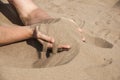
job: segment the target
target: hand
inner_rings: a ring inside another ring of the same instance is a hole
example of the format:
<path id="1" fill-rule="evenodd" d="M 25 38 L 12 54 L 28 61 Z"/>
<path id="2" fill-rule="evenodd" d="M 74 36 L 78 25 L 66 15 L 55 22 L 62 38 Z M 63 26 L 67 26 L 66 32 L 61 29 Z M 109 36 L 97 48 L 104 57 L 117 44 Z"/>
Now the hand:
<path id="1" fill-rule="evenodd" d="M 37 39 L 39 42 L 43 44 L 44 42 L 48 42 L 47 46 L 48 48 L 52 48 L 53 46 L 54 41 L 55 42 L 54 38 L 52 38 L 44 34 L 43 34 L 38 30 L 38 26 L 34 29 L 34 33 L 33 37 Z M 70 49 L 70 46 L 68 45 L 59 45 L 58 48 L 62 49 L 66 49 L 64 50 L 69 49 Z"/>

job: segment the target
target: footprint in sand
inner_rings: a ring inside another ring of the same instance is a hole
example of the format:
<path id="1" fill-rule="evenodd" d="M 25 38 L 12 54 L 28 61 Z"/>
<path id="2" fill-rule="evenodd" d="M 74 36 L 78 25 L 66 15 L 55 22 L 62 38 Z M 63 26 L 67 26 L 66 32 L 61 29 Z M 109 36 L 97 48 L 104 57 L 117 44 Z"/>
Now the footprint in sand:
<path id="1" fill-rule="evenodd" d="M 113 48 L 113 44 L 106 40 L 102 38 L 98 37 L 94 37 L 87 34 L 86 36 L 85 34 L 86 39 L 86 43 L 88 43 L 94 45 L 98 47 L 105 48 Z"/>
<path id="2" fill-rule="evenodd" d="M 103 39 L 98 37 L 95 37 L 94 40 L 95 45 L 103 48 L 112 48 L 113 46 L 113 44 L 112 44 L 106 40 Z"/>
<path id="3" fill-rule="evenodd" d="M 100 66 L 103 67 L 107 66 L 113 63 L 113 59 L 112 58 L 108 59 L 104 58 L 104 63 Z"/>

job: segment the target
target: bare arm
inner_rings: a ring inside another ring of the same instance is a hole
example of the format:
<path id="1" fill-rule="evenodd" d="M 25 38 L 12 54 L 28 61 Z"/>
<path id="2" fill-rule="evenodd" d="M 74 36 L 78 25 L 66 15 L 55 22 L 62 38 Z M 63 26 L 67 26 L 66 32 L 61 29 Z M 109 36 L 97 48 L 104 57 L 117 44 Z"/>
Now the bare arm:
<path id="1" fill-rule="evenodd" d="M 35 38 L 39 40 L 41 42 L 45 41 L 49 43 L 53 43 L 54 41 L 54 39 L 50 37 L 43 34 L 37 30 L 36 29 L 38 28 L 31 29 L 30 26 L 11 26 L 13 27 L 7 26 L 0 26 L 0 46 L 11 43 L 19 41 L 24 40 L 31 38 Z"/>
<path id="2" fill-rule="evenodd" d="M 22 27 L 16 26 L 12 27 L 4 26 L 0 26 L 0 45 L 3 45 L 15 42 L 27 39 L 32 38 L 33 34 L 33 30 L 30 29 L 26 27 Z"/>

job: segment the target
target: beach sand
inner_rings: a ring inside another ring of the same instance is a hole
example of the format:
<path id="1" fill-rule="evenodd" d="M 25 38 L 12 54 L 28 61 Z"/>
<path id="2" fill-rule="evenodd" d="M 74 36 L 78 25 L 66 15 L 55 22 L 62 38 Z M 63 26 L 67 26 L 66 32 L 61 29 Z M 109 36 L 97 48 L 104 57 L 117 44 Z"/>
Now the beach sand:
<path id="1" fill-rule="evenodd" d="M 36 4 L 49 13 L 51 16 L 56 17 L 64 17 L 72 19 L 82 28 L 84 32 L 84 36 L 86 37 L 86 42 L 82 42 L 82 41 L 79 42 L 80 46 L 80 50 L 78 54 L 73 60 L 66 64 L 59 66 L 55 67 L 41 68 L 32 68 L 30 67 L 32 63 L 36 61 L 38 59 L 38 55 L 37 50 L 41 49 L 40 48 L 37 41 L 24 41 L 17 43 L 1 47 L 0 48 L 0 80 L 120 80 L 120 1 L 118 0 L 58 0 L 34 0 Z M 0 25 L 13 25 L 12 23 L 20 25 L 22 25 L 22 23 L 16 14 L 9 5 L 8 5 L 6 0 L 2 0 L 2 1 L 7 4 L 0 3 Z M 33 45 L 29 44 L 32 43 Z"/>

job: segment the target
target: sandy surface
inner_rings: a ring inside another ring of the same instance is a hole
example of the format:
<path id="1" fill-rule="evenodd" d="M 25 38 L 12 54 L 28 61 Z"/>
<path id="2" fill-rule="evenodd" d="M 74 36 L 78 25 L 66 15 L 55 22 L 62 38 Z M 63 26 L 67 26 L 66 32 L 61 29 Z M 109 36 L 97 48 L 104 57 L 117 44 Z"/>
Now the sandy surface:
<path id="1" fill-rule="evenodd" d="M 22 42 L 2 47 L 0 47 L 0 58 L 0 68 L 0 80 L 120 80 L 120 1 L 116 0 L 58 0 L 35 0 L 36 4 L 38 5 L 45 10 L 51 15 L 55 17 L 59 17 L 60 16 L 70 18 L 72 19 L 84 30 L 86 38 L 86 42 L 84 43 L 80 41 L 80 51 L 78 55 L 69 63 L 64 65 L 50 68 L 43 68 L 37 69 L 29 68 L 28 69 L 29 65 L 25 65 L 28 61 L 33 62 L 38 58 L 37 55 L 36 48 L 33 48 L 39 45 L 35 45 L 31 46 L 26 43 L 27 42 Z M 3 14 L 6 10 L 6 9 L 2 12 L 1 10 L 3 10 L 0 3 L 0 11 L 1 11 L 0 16 L 0 25 L 11 24 L 12 26 L 12 22 L 21 24 L 18 19 L 16 15 L 12 16 L 17 21 L 13 22 L 11 18 L 7 19 Z M 13 64 L 15 63 L 14 62 L 16 60 L 21 63 Z M 9 62 L 9 64 L 3 66 L 3 64 Z M 13 54 L 14 50 L 17 50 L 17 52 Z M 19 59 L 16 57 L 20 56 Z M 25 47 L 20 47 L 23 45 Z M 10 13 L 8 16 L 11 15 Z"/>

